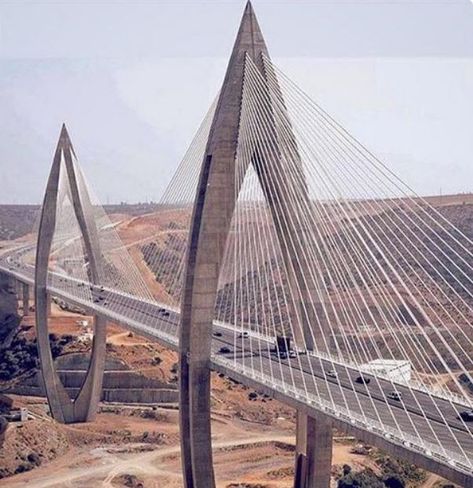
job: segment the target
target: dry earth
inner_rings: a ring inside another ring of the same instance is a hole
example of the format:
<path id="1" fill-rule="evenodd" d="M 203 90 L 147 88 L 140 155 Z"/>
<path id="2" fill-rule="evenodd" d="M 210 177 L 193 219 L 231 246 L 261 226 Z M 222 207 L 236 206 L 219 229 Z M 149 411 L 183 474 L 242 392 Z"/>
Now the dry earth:
<path id="1" fill-rule="evenodd" d="M 152 411 L 148 410 L 133 409 L 120 414 L 102 413 L 94 423 L 70 426 L 60 426 L 42 419 L 28 422 L 28 428 L 38 441 L 29 445 L 24 441 L 22 445 L 27 456 L 29 450 L 42 453 L 41 444 L 55 447 L 57 458 L 48 463 L 45 456 L 42 465 L 34 470 L 0 481 L 0 486 L 15 488 L 26 486 L 33 488 L 60 487 L 119 487 L 130 486 L 159 487 L 177 488 L 182 486 L 180 467 L 177 411 L 160 409 Z M 264 487 L 290 487 L 292 483 L 293 442 L 294 437 L 283 421 L 269 428 L 261 424 L 242 421 L 214 413 L 213 424 L 215 464 L 218 487 L 237 486 L 242 483 Z M 360 467 L 367 464 L 365 457 L 350 453 L 351 444 L 337 443 L 334 453 L 334 464 L 346 463 Z M 11 426 L 7 432 L 6 444 L 10 446 L 21 438 L 23 428 Z M 157 418 L 145 418 L 141 416 L 153 416 Z"/>

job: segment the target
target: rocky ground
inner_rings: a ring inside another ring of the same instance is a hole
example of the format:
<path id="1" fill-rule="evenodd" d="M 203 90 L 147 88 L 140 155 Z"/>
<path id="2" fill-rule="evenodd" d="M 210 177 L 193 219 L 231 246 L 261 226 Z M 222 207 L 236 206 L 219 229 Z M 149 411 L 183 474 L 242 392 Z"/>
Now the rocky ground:
<path id="1" fill-rule="evenodd" d="M 100 487 L 116 487 L 177 488 L 182 486 L 179 452 L 178 413 L 176 409 L 114 408 L 108 407 L 93 423 L 67 426 L 59 425 L 44 418 L 29 421 L 21 426 L 10 424 L 0 461 L 3 466 L 19 463 L 16 476 L 0 479 L 0 487 L 17 488 L 27 486 L 36 488 L 57 487 L 85 488 Z M 287 488 L 292 487 L 294 446 L 293 429 L 285 418 L 278 418 L 269 426 L 262 423 L 244 421 L 214 410 L 212 421 L 215 468 L 218 488 Z M 353 472 L 367 471 L 376 479 L 383 478 L 386 470 L 378 455 L 356 445 L 353 440 L 340 437 L 335 442 L 333 465 L 333 485 L 341 477 L 344 467 L 350 466 Z M 417 479 L 413 478 L 409 486 L 420 486 L 426 479 L 420 471 Z M 15 459 L 7 459 L 6 450 L 17 453 Z M 42 406 L 29 404 L 30 409 L 40 411 Z M 24 399 L 17 399 L 18 404 L 29 403 Z"/>

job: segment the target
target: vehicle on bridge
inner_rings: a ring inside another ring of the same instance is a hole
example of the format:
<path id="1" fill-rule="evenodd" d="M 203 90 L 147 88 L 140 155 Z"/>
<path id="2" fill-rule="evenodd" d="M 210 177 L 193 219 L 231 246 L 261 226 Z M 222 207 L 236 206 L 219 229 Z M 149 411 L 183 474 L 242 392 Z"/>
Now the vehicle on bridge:
<path id="1" fill-rule="evenodd" d="M 387 397 L 393 400 L 400 401 L 402 400 L 402 393 L 398 391 L 395 390 L 388 393 Z"/>
<path id="2" fill-rule="evenodd" d="M 467 410 L 460 412 L 459 417 L 460 418 L 464 421 L 469 422 L 473 422 L 473 409 L 469 410 Z"/>

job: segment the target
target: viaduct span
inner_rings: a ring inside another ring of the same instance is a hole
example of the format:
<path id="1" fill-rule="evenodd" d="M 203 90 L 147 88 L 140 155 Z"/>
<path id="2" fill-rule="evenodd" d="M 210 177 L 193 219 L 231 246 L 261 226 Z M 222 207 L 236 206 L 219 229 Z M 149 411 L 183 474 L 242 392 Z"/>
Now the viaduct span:
<path id="1" fill-rule="evenodd" d="M 473 247 L 468 238 L 418 197 L 378 197 L 369 189 L 403 187 L 372 155 L 286 77 L 271 60 L 251 3 L 247 3 L 221 89 L 179 171 L 167 195 L 174 195 L 191 172 L 195 181 L 187 200 L 180 194 L 166 210 L 174 213 L 184 199 L 193 206 L 180 262 L 160 276 L 182 276 L 174 304 L 158 302 L 146 290 L 144 282 L 113 232 L 115 224 L 103 220 L 82 173 L 65 125 L 61 131 L 43 201 L 34 261 L 26 259 L 35 249 L 28 243 L 0 254 L 0 271 L 21 285 L 24 314 L 29 311 L 30 287 L 34 288 L 35 309 L 41 369 L 51 413 L 58 422 L 93 421 L 100 398 L 105 357 L 106 322 L 114 322 L 177 351 L 179 355 L 181 453 L 185 488 L 215 487 L 210 420 L 211 370 L 217 371 L 297 409 L 297 428 L 294 487 L 301 488 L 329 487 L 334 427 L 465 487 L 473 487 L 473 430 L 463 414 L 473 407 L 458 374 L 471 381 L 472 320 L 470 259 Z M 80 308 L 94 316 L 94 336 L 88 372 L 78 396 L 71 401 L 55 370 L 48 339 L 49 306 L 52 296 Z M 451 374 L 454 391 L 441 390 L 409 379 L 396 379 L 373 368 L 389 350 L 393 357 L 419 363 L 420 377 L 435 380 L 437 373 Z M 169 266 L 174 262 L 162 254 L 153 267 Z M 458 309 L 457 318 L 449 323 L 450 311 Z M 409 274 L 398 266 L 405 259 Z M 426 279 L 433 280 L 430 289 L 422 283 Z"/>

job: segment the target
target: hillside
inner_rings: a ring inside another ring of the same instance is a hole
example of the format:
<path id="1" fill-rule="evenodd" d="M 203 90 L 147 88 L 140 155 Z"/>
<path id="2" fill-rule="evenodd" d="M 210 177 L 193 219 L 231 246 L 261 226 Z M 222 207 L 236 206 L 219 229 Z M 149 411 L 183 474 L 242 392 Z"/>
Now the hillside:
<path id="1" fill-rule="evenodd" d="M 435 208 L 409 206 L 402 201 L 387 206 L 384 211 L 368 215 L 372 234 L 367 235 L 364 226 L 367 217 L 366 210 L 361 209 L 348 226 L 346 218 L 330 208 L 333 232 L 321 236 L 327 243 L 321 256 L 321 273 L 329 292 L 328 298 L 337 308 L 327 309 L 328 321 L 336 331 L 343 331 L 350 341 L 340 347 L 360 348 L 352 333 L 353 324 L 341 312 L 343 305 L 358 320 L 358 324 L 375 337 L 374 343 L 366 337 L 365 349 L 375 357 L 377 350 L 387 358 L 392 351 L 396 357 L 403 348 L 409 351 L 410 333 L 418 334 L 417 324 L 430 333 L 429 320 L 442 326 L 446 339 L 448 329 L 461 341 L 461 334 L 456 326 L 466 321 L 473 322 L 472 312 L 461 303 L 462 298 L 473 309 L 473 288 L 468 276 L 467 262 L 473 247 L 461 234 L 473 241 L 473 195 L 432 196 L 425 199 Z M 244 235 L 239 245 L 251 251 L 260 265 L 258 269 L 235 268 L 230 265 L 223 268 L 220 289 L 217 299 L 216 314 L 221 320 L 258 324 L 263 317 L 271 315 L 277 330 L 286 331 L 290 294 L 281 256 L 268 256 L 251 241 L 252 237 Z M 130 249 L 134 248 L 132 235 L 141 255 L 134 253 L 135 260 L 141 258 L 155 279 L 154 290 L 160 300 L 177 304 L 180 297 L 184 255 L 186 250 L 187 230 L 190 208 L 134 218 L 126 227 L 126 232 L 120 231 Z M 419 216 L 427 215 L 434 220 L 441 219 L 434 212 L 438 212 L 458 229 L 451 237 L 420 222 Z M 394 341 L 389 335 L 377 329 L 388 317 L 390 325 L 406 331 Z M 334 249 L 343 250 L 347 259 L 342 273 L 329 258 Z M 367 243 L 370 254 L 357 255 L 353 235 Z M 466 365 L 473 355 L 473 349 L 467 344 L 459 357 Z M 442 240 L 451 247 L 445 257 L 435 244 Z M 449 367 L 456 367 L 444 346 L 439 345 L 440 350 L 444 353 Z M 409 228 L 415 230 L 415 247 L 411 244 L 412 236 L 398 229 Z M 432 356 L 434 366 L 441 372 L 445 371 L 445 365 Z M 419 311 L 417 303 L 424 304 L 430 311 L 427 318 Z M 382 252 L 390 253 L 394 267 L 388 266 Z M 418 337 L 417 341 L 433 355 L 424 337 Z M 371 270 L 362 276 L 357 269 L 364 267 Z M 465 249 L 454 241 L 459 238 L 466 243 Z M 381 307 L 374 307 L 373 299 L 380 300 Z M 392 283 L 399 293 L 394 293 L 387 283 Z M 399 276 L 410 288 L 401 287 Z M 464 330 L 473 341 L 472 330 Z M 234 309 L 234 305 L 244 303 L 245 307 Z M 419 358 L 413 353 L 413 363 Z"/>

